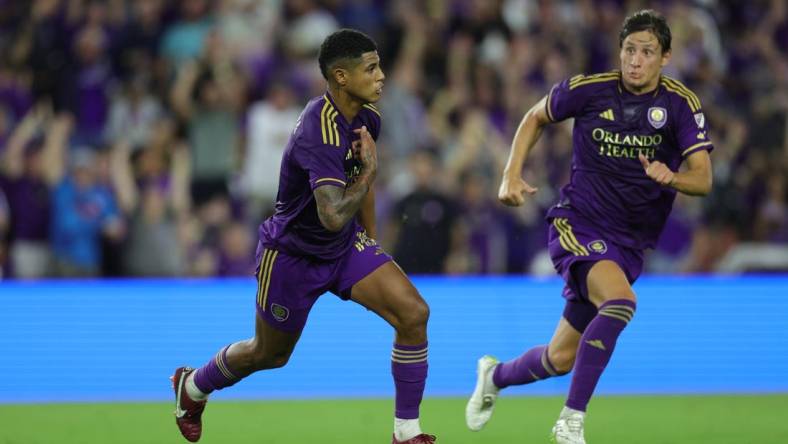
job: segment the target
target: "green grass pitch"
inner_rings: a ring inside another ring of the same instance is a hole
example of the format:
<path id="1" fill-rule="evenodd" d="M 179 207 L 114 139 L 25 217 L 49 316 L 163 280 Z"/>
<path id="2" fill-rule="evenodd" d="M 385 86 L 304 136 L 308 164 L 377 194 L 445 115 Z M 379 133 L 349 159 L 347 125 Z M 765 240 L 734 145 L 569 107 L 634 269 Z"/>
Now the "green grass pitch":
<path id="1" fill-rule="evenodd" d="M 757 396 L 639 396 L 599 397 L 592 401 L 586 426 L 586 438 L 590 444 L 690 444 L 703 443 L 726 444 L 768 443 L 773 444 L 788 443 L 788 394 Z M 356 400 L 308 401 L 211 402 L 206 410 L 202 443 L 241 444 L 289 444 L 390 443 L 392 400 Z M 187 443 L 180 436 L 174 423 L 172 403 L 85 403 L 81 404 L 50 404 L 0 405 L 0 444 L 61 444 L 65 443 L 104 444 Z M 438 435 L 438 444 L 509 443 L 547 443 L 549 431 L 562 405 L 563 398 L 553 397 L 504 397 L 500 399 L 493 419 L 481 433 L 469 432 L 464 425 L 464 398 L 427 398 L 422 407 L 422 425 L 425 431 Z"/>

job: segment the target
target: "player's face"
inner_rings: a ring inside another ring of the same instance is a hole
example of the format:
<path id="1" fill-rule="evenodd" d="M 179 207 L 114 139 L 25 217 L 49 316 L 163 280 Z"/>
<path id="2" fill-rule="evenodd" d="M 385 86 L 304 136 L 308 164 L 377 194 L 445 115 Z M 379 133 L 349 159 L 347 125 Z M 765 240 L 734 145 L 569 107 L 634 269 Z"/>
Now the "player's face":
<path id="1" fill-rule="evenodd" d="M 380 99 L 385 78 L 385 76 L 380 66 L 380 60 L 377 51 L 370 51 L 362 55 L 359 63 L 350 70 L 346 90 L 366 103 L 372 103 L 376 102 Z"/>
<path id="2" fill-rule="evenodd" d="M 662 67 L 666 65 L 670 57 L 670 52 L 663 53 L 660 43 L 654 34 L 649 31 L 639 31 L 628 35 L 623 41 L 620 54 L 622 78 L 624 84 L 627 89 L 635 93 L 641 93 L 651 91 L 657 86 Z"/>

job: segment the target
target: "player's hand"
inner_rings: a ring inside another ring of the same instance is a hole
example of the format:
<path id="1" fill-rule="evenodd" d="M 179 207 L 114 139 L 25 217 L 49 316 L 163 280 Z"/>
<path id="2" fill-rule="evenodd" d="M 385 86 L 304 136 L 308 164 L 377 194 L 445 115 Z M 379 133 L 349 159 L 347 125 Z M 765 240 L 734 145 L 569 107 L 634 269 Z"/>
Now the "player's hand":
<path id="1" fill-rule="evenodd" d="M 365 125 L 360 128 L 353 131 L 360 136 L 360 143 L 353 145 L 354 155 L 362 165 L 362 174 L 369 175 L 372 179 L 376 175 L 377 167 L 377 159 L 376 144 Z"/>
<path id="2" fill-rule="evenodd" d="M 668 168 L 664 163 L 657 161 L 650 162 L 642 153 L 639 155 L 639 159 L 647 176 L 656 182 L 664 186 L 668 186 L 672 185 L 675 179 L 675 173 Z"/>
<path id="3" fill-rule="evenodd" d="M 511 179 L 504 177 L 500 186 L 498 194 L 499 201 L 508 206 L 521 206 L 525 201 L 525 194 L 534 195 L 538 189 L 533 187 L 521 178 L 519 177 Z"/>

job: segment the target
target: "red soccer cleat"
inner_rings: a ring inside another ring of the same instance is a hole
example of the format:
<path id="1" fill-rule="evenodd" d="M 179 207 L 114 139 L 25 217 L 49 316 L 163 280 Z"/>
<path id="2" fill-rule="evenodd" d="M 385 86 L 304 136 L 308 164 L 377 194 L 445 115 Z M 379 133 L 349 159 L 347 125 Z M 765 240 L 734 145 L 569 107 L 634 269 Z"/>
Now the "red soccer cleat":
<path id="1" fill-rule="evenodd" d="M 435 443 L 437 439 L 434 435 L 421 434 L 417 436 L 406 441 L 397 441 L 396 437 L 392 437 L 392 444 L 431 444 Z"/>
<path id="2" fill-rule="evenodd" d="M 197 442 L 201 436 L 202 427 L 201 416 L 208 400 L 200 401 L 194 401 L 187 394 L 185 386 L 187 376 L 195 370 L 189 367 L 180 367 L 175 370 L 174 375 L 170 378 L 173 383 L 173 387 L 176 399 L 175 404 L 175 412 L 176 422 L 182 435 L 190 442 Z"/>

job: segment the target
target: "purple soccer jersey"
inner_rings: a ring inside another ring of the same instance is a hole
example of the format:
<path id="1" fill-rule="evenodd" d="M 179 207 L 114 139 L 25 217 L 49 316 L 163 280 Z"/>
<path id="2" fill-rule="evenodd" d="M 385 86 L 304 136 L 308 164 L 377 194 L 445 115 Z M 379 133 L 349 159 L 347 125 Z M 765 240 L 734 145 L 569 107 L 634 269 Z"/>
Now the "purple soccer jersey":
<path id="1" fill-rule="evenodd" d="M 353 130 L 366 126 L 373 138 L 377 140 L 380 128 L 380 116 L 374 105 L 364 105 L 352 122 L 348 122 L 340 112 L 327 92 L 322 96 L 311 100 L 302 112 L 290 137 L 281 162 L 279 186 L 275 208 L 275 214 L 261 224 L 259 228 L 260 240 L 264 247 L 281 251 L 293 256 L 309 256 L 322 260 L 334 260 L 345 254 L 352 243 L 350 239 L 358 228 L 355 219 L 338 232 L 332 232 L 326 229 L 319 220 L 313 190 L 321 186 L 347 187 L 360 172 L 360 163 L 353 157 L 352 144 L 360 138 Z"/>
<path id="2" fill-rule="evenodd" d="M 610 241 L 635 249 L 653 248 L 663 228 L 675 198 L 676 191 L 658 184 L 646 175 L 638 158 L 640 152 L 651 161 L 661 161 L 675 172 L 686 157 L 699 150 L 713 150 L 713 145 L 709 139 L 704 115 L 698 97 L 677 80 L 662 76 L 655 92 L 635 96 L 622 87 L 620 71 L 613 71 L 589 76 L 579 75 L 555 85 L 549 93 L 546 108 L 548 117 L 554 122 L 574 117 L 572 172 L 570 182 L 561 189 L 561 200 L 548 213 L 548 218 L 569 217 L 574 210 L 590 221 L 600 221 L 595 228 Z"/>

